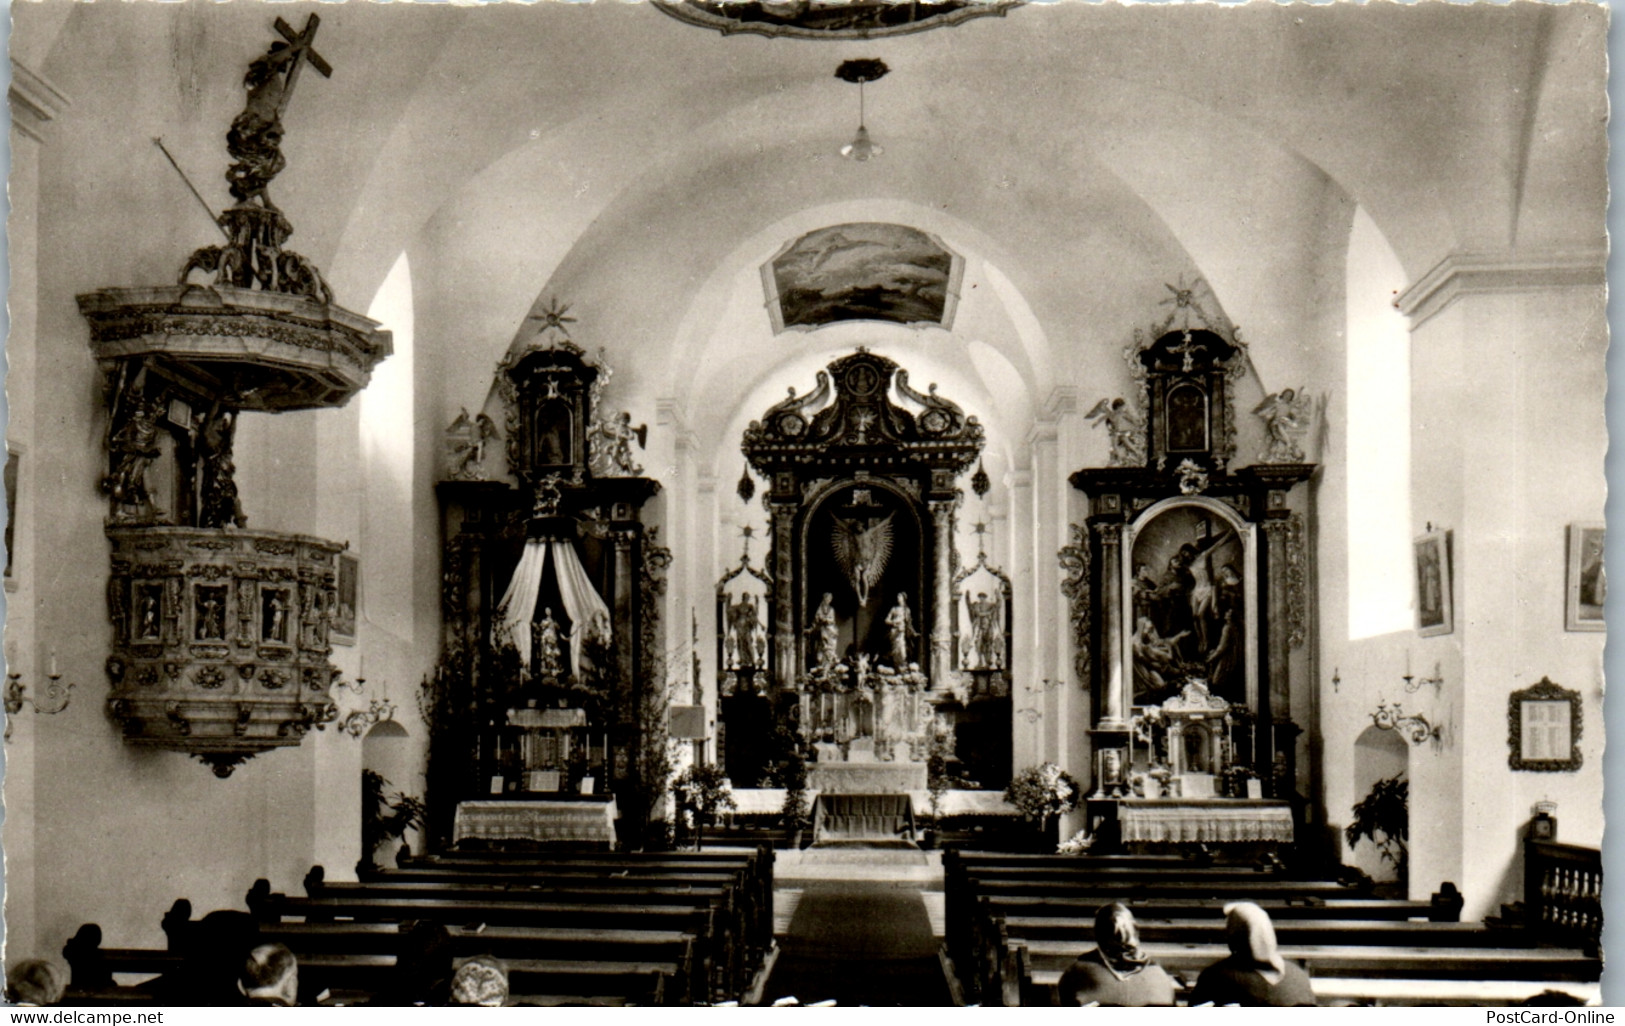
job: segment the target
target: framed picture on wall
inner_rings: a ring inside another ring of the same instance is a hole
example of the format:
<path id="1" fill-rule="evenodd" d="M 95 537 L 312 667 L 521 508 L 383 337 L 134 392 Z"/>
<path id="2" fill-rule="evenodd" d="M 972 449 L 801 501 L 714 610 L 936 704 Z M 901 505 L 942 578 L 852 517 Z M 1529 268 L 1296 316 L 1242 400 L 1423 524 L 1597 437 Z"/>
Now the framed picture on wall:
<path id="1" fill-rule="evenodd" d="M 1565 627 L 1570 631 L 1602 631 L 1606 629 L 1604 610 L 1607 586 L 1605 568 L 1605 525 L 1599 522 L 1570 524 L 1567 529 L 1568 548 Z"/>
<path id="2" fill-rule="evenodd" d="M 356 637 L 359 582 L 359 560 L 355 556 L 341 553 L 338 557 L 338 570 L 335 605 L 330 624 L 330 639 L 337 644 L 354 645 Z"/>
<path id="3" fill-rule="evenodd" d="M 1415 603 L 1418 635 L 1425 637 L 1448 634 L 1453 631 L 1453 616 L 1450 565 L 1450 531 L 1430 530 L 1415 540 Z"/>

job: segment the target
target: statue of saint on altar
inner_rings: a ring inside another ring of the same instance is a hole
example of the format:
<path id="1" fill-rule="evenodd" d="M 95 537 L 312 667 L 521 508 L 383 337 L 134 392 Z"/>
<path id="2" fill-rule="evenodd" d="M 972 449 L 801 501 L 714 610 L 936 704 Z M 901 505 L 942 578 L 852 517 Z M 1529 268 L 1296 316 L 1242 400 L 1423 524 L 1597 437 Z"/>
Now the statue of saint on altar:
<path id="1" fill-rule="evenodd" d="M 826 672 L 832 671 L 839 661 L 839 637 L 832 593 L 825 592 L 807 633 L 815 635 L 816 668 Z"/>
<path id="2" fill-rule="evenodd" d="M 562 675 L 564 669 L 561 658 L 559 625 L 553 617 L 551 607 L 546 607 L 542 620 L 536 624 L 536 664 L 538 676 L 544 679 L 556 679 Z"/>
<path id="3" fill-rule="evenodd" d="M 909 640 L 918 633 L 913 626 L 911 614 L 907 601 L 906 594 L 898 593 L 896 604 L 887 615 L 886 620 L 890 633 L 891 660 L 894 668 L 900 671 L 907 669 L 909 662 Z"/>

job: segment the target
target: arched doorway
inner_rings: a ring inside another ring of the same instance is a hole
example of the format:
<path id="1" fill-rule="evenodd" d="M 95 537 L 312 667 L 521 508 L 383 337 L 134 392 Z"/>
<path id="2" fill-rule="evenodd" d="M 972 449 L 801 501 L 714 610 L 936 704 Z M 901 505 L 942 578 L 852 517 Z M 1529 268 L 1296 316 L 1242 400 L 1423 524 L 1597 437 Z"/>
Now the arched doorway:
<path id="1" fill-rule="evenodd" d="M 414 829 L 393 834 L 392 829 L 401 814 L 400 795 L 421 800 L 423 793 L 421 774 L 415 763 L 409 732 L 394 720 L 384 720 L 374 725 L 362 740 L 362 760 L 360 865 L 393 865 L 401 842 L 411 843 L 416 840 Z"/>
<path id="2" fill-rule="evenodd" d="M 1369 726 L 1356 738 L 1353 765 L 1354 800 L 1357 804 L 1373 792 L 1374 785 L 1404 775 L 1408 768 L 1409 747 L 1395 731 Z M 1379 883 L 1397 880 L 1397 866 L 1392 859 L 1385 858 L 1381 848 L 1369 839 L 1362 837 L 1349 853 L 1353 865 Z M 1408 836 L 1408 816 L 1405 832 Z"/>

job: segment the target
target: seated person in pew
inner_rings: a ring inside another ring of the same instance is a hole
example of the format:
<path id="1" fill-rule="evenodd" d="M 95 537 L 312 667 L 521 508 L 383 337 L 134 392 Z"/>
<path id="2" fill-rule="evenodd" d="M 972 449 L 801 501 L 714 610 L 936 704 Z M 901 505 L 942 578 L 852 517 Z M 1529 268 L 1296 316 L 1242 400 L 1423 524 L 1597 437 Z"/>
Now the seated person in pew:
<path id="1" fill-rule="evenodd" d="M 58 1004 L 62 999 L 68 980 L 67 974 L 56 964 L 45 959 L 32 958 L 16 963 L 7 974 L 5 998 L 8 1003 L 20 1006 L 45 1006 Z"/>
<path id="2" fill-rule="evenodd" d="M 1162 967 L 1151 961 L 1141 952 L 1137 928 L 1132 913 L 1124 905 L 1112 903 L 1099 908 L 1096 916 L 1094 934 L 1096 948 L 1085 953 L 1064 972 L 1058 984 L 1059 1003 L 1064 1006 L 1096 1005 L 1126 1007 L 1151 1006 L 1172 1006 L 1175 1002 L 1174 982 Z"/>
<path id="3" fill-rule="evenodd" d="M 258 944 L 259 923 L 250 913 L 233 910 L 216 910 L 207 914 L 187 931 L 182 948 L 182 963 L 173 971 L 139 986 L 152 992 L 161 1003 L 183 1006 L 223 1006 L 242 1005 L 244 998 L 237 984 L 245 960 Z"/>
<path id="4" fill-rule="evenodd" d="M 476 955 L 463 960 L 458 964 L 450 983 L 450 1004 L 454 1006 L 501 1007 L 506 1004 L 509 996 L 509 980 L 506 966 L 500 960 L 488 955 Z"/>
<path id="5" fill-rule="evenodd" d="M 248 1004 L 278 1007 L 295 1007 L 298 1003 L 298 962 L 292 951 L 281 943 L 259 945 L 253 949 L 245 961 L 237 984 Z"/>
<path id="6" fill-rule="evenodd" d="M 1294 1006 L 1314 1006 L 1316 1002 L 1309 976 L 1302 967 L 1285 959 L 1279 952 L 1274 928 L 1267 912 L 1252 902 L 1236 902 L 1225 906 L 1227 940 L 1231 955 L 1203 970 L 1189 1000 L 1189 1005 Z"/>
<path id="7" fill-rule="evenodd" d="M 444 925 L 429 921 L 401 923 L 402 933 L 395 969 L 388 988 L 376 995 L 369 1004 L 379 1006 L 443 1006 L 450 1002 L 450 985 L 454 967 L 451 935 Z"/>

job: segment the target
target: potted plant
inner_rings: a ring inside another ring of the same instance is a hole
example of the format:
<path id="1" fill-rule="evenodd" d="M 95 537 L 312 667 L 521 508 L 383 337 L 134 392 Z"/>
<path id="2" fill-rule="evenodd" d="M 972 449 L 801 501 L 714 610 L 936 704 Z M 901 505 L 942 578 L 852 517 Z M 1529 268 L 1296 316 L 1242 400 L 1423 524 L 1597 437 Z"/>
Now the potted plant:
<path id="1" fill-rule="evenodd" d="M 1402 889 L 1408 883 L 1408 781 L 1401 774 L 1374 782 L 1369 793 L 1352 808 L 1353 818 L 1345 828 L 1345 838 L 1350 850 L 1354 849 L 1362 838 L 1368 839 L 1377 847 L 1382 859 L 1394 865 L 1397 881 Z"/>
<path id="2" fill-rule="evenodd" d="M 1046 762 L 1040 765 L 1028 767 L 1014 776 L 1005 791 L 1005 800 L 1019 811 L 1026 820 L 1037 823 L 1041 838 L 1047 838 L 1051 820 L 1078 807 L 1081 791 L 1075 779 L 1054 763 Z M 1042 850 L 1054 850 L 1056 842 L 1045 840 Z"/>
<path id="3" fill-rule="evenodd" d="M 737 808 L 729 783 L 721 767 L 710 765 L 695 765 L 689 767 L 673 781 L 672 786 L 678 808 L 694 825 L 696 850 L 703 850 L 703 826 L 709 824 L 714 824 L 719 810 Z"/>
<path id="4" fill-rule="evenodd" d="M 951 786 L 952 781 L 949 772 L 949 759 L 952 753 L 952 745 L 946 731 L 938 730 L 932 733 L 929 740 L 926 763 L 929 804 L 928 822 L 924 834 L 923 847 L 929 848 L 935 845 L 941 824 L 942 812 L 942 800 Z"/>
<path id="5" fill-rule="evenodd" d="M 358 871 L 370 871 L 379 868 L 376 858 L 379 849 L 390 840 L 401 841 L 409 830 L 423 827 L 427 809 L 420 798 L 397 792 L 392 796 L 385 795 L 390 782 L 374 770 L 363 770 L 362 791 L 363 814 L 362 823 L 362 857 L 358 866 Z"/>

